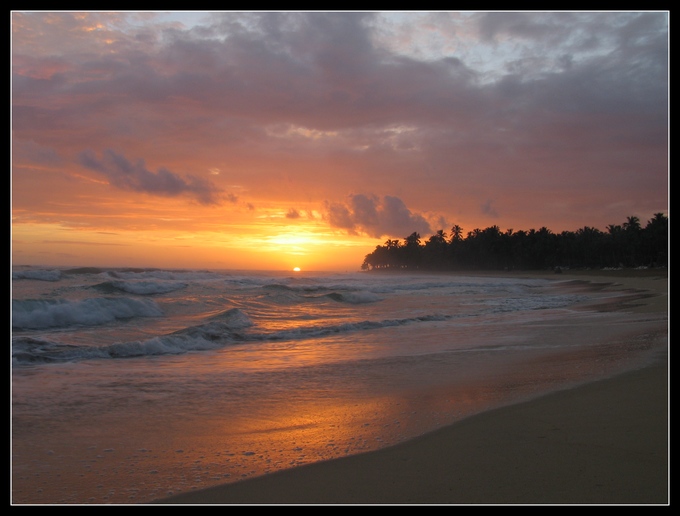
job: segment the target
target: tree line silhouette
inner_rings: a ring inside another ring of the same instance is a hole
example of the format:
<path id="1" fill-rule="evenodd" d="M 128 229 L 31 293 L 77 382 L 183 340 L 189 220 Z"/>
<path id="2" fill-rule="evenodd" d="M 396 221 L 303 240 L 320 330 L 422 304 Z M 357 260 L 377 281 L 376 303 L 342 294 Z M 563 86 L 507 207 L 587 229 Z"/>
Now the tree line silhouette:
<path id="1" fill-rule="evenodd" d="M 366 256 L 362 265 L 362 270 L 399 270 L 406 269 L 441 270 L 525 270 L 575 268 L 666 267 L 668 258 L 668 217 L 661 213 L 656 213 L 643 228 L 638 217 L 630 215 L 622 225 L 609 225 L 606 232 L 587 226 L 575 231 L 566 231 L 556 234 L 543 226 L 539 230 L 517 231 L 510 229 L 503 232 L 496 224 L 483 230 L 475 229 L 465 234 L 460 226 L 454 225 L 449 236 L 441 229 L 423 242 L 417 231 L 404 238 L 403 243 L 398 240 L 388 240 Z"/>

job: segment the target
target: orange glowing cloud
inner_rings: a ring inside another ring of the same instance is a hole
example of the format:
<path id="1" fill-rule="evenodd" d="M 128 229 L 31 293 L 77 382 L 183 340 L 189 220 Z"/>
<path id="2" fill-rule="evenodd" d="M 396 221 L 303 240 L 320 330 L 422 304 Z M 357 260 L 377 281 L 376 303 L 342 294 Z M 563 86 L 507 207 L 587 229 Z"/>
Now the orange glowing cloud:
<path id="1" fill-rule="evenodd" d="M 467 230 L 492 224 L 517 230 L 545 226 L 554 231 L 574 230 L 585 225 L 603 228 L 635 214 L 643 220 L 668 208 L 668 14 L 663 12 L 584 13 L 372 13 L 270 12 L 258 13 L 12 12 L 12 220 L 13 260 L 19 263 L 98 263 L 259 268 L 358 268 L 365 254 L 386 238 L 403 238 L 414 231 L 426 234 L 458 224 Z"/>

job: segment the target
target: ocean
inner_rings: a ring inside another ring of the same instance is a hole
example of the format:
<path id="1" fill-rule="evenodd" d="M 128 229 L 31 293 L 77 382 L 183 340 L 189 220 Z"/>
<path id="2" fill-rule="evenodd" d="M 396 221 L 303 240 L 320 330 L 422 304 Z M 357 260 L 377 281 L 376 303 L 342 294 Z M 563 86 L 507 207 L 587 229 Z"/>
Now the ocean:
<path id="1" fill-rule="evenodd" d="M 138 269 L 14 267 L 12 271 L 11 444 L 11 497 L 14 504 L 133 504 L 149 502 L 173 494 L 386 447 L 481 412 L 643 365 L 667 345 L 666 321 L 644 314 L 602 309 L 603 304 L 627 295 L 580 282 L 533 278 L 506 273 L 502 276 L 416 273 L 339 273 Z"/>

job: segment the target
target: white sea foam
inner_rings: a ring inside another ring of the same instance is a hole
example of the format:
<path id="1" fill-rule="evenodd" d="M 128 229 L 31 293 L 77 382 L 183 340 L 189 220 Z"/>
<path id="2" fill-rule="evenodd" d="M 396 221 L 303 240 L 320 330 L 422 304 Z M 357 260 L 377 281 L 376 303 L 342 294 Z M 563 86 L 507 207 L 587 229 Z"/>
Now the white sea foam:
<path id="1" fill-rule="evenodd" d="M 12 275 L 12 279 L 18 280 L 23 279 L 27 279 L 53 282 L 61 280 L 62 275 L 61 271 L 57 270 L 24 270 L 22 271 L 13 271 Z"/>
<path id="2" fill-rule="evenodd" d="M 13 341 L 13 358 L 16 363 L 27 363 L 81 360 L 99 358 L 125 358 L 149 355 L 171 355 L 185 353 L 189 351 L 218 349 L 230 344 L 247 342 L 253 344 L 277 341 L 300 340 L 414 324 L 447 320 L 448 316 L 440 314 L 432 314 L 400 319 L 388 319 L 376 321 L 365 320 L 356 322 L 337 324 L 320 324 L 300 325 L 293 329 L 264 332 L 259 331 L 247 332 L 254 324 L 246 313 L 238 309 L 230 309 L 207 318 L 205 322 L 187 327 L 166 335 L 161 335 L 142 340 L 115 343 L 107 345 L 84 345 L 76 346 L 59 342 L 22 336 L 15 337 Z"/>
<path id="3" fill-rule="evenodd" d="M 629 347 L 630 314 L 583 312 L 568 307 L 581 298 L 547 280 L 426 274 L 261 273 L 84 268 L 62 270 L 60 281 L 17 281 L 12 283 L 12 404 L 15 454 L 20 468 L 40 465 L 40 477 L 15 475 L 21 484 L 12 491 L 29 503 L 122 503 L 154 500 L 168 490 L 253 475 L 393 444 L 484 409 L 563 387 L 574 379 L 607 374 L 613 360 L 630 360 L 631 355 L 647 353 L 647 341 L 663 340 L 663 328 L 645 313 L 644 339 Z M 40 499 L 40 489 L 53 491 L 50 498 Z M 102 490 L 102 478 L 114 480 L 112 485 Z M 157 479 L 148 484 L 150 471 Z"/>
<path id="4" fill-rule="evenodd" d="M 202 280 L 212 280 L 223 279 L 224 276 L 218 273 L 209 271 L 192 271 L 150 269 L 148 270 L 113 270 L 108 272 L 109 276 L 119 279 L 136 280 L 151 280 L 153 279 L 160 280 L 193 281 Z"/>
<path id="5" fill-rule="evenodd" d="M 167 281 L 131 280 L 129 281 L 114 281 L 110 282 L 111 286 L 116 289 L 133 294 L 142 295 L 149 295 L 169 293 L 181 289 L 186 288 L 187 282 Z"/>
<path id="6" fill-rule="evenodd" d="M 399 326 L 425 325 L 455 319 L 458 325 L 468 325 L 482 315 L 567 306 L 578 300 L 573 296 L 547 295 L 539 289 L 547 284 L 543 281 L 438 275 L 309 274 L 302 276 L 272 273 L 252 274 L 146 269 L 103 269 L 82 268 L 63 271 L 62 280 L 56 288 L 35 282 L 21 283 L 13 292 L 12 313 L 15 359 L 31 361 L 70 360 L 171 354 L 221 348 L 237 343 L 255 346 L 260 343 L 332 338 L 346 334 L 378 331 Z M 104 297 L 89 297 L 92 289 L 98 290 Z M 103 327 L 94 334 L 92 327 Z M 22 300 L 21 292 L 31 297 Z"/>
<path id="7" fill-rule="evenodd" d="M 99 325 L 111 322 L 117 319 L 127 319 L 135 317 L 161 317 L 163 313 L 159 306 L 152 300 L 127 298 L 89 298 L 72 301 L 63 299 L 49 300 L 34 299 L 30 300 L 12 300 L 12 328 L 17 329 L 38 329 L 54 327 L 66 327 L 78 325 Z"/>
<path id="8" fill-rule="evenodd" d="M 210 339 L 208 334 L 201 336 L 192 336 L 176 334 L 149 338 L 145 340 L 113 343 L 105 346 L 76 346 L 55 342 L 34 339 L 16 338 L 13 343 L 13 361 L 15 365 L 28 364 L 62 362 L 76 362 L 81 360 L 127 358 L 147 356 L 172 355 L 182 354 L 191 351 L 202 351 L 219 348 L 224 345 L 224 338 L 220 341 Z"/>
<path id="9" fill-rule="evenodd" d="M 533 296 L 510 296 L 484 300 L 481 304 L 491 307 L 493 312 L 516 312 L 532 310 L 539 310 L 563 308 L 586 300 L 587 296 L 575 295 L 535 295 Z"/>

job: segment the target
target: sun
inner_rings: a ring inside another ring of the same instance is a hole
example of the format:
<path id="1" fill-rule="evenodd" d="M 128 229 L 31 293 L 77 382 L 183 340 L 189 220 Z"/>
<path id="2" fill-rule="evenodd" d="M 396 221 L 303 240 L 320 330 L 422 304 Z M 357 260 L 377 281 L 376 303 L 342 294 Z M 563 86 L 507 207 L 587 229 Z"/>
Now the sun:
<path id="1" fill-rule="evenodd" d="M 294 267 L 293 270 L 295 272 L 299 272 L 301 271 L 300 267 Z"/>

